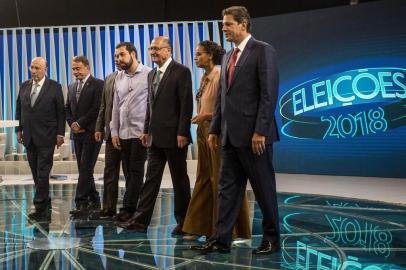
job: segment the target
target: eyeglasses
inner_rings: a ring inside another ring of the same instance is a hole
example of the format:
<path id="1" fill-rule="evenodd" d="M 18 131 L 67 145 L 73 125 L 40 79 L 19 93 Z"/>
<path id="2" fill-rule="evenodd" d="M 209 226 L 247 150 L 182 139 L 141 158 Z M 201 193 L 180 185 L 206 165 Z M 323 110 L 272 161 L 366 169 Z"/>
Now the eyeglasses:
<path id="1" fill-rule="evenodd" d="M 149 46 L 148 51 L 159 51 L 164 48 L 170 48 L 168 47 L 150 47 Z"/>

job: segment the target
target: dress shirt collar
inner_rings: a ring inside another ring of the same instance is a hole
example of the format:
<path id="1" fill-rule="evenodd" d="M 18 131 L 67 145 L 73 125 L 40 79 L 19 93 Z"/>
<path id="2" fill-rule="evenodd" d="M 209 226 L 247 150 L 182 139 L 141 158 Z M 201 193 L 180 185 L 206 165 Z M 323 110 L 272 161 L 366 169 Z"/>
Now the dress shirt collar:
<path id="1" fill-rule="evenodd" d="M 251 34 L 247 34 L 249 35 L 236 47 L 241 51 L 239 53 L 241 54 L 245 48 L 250 38 L 252 37 Z"/>
<path id="2" fill-rule="evenodd" d="M 172 57 L 168 58 L 164 64 L 160 67 L 158 67 L 158 69 L 161 73 L 161 77 L 163 75 L 168 67 L 172 60 Z"/>
<path id="3" fill-rule="evenodd" d="M 143 68 L 144 70 L 144 65 L 140 62 L 139 62 L 136 70 L 134 74 L 130 74 L 125 71 L 123 71 L 125 76 L 127 77 L 131 77 L 130 78 L 134 76 L 136 74 L 142 72 Z"/>
<path id="4" fill-rule="evenodd" d="M 82 87 L 83 87 L 89 78 L 91 74 L 89 73 L 82 81 Z M 77 78 L 77 83 L 79 84 L 80 79 L 79 81 Z"/>
<path id="5" fill-rule="evenodd" d="M 37 83 L 39 88 L 41 88 L 43 85 L 45 81 L 46 77 L 45 75 L 41 80 Z M 33 88 L 36 83 L 33 79 L 32 81 L 33 85 Z"/>

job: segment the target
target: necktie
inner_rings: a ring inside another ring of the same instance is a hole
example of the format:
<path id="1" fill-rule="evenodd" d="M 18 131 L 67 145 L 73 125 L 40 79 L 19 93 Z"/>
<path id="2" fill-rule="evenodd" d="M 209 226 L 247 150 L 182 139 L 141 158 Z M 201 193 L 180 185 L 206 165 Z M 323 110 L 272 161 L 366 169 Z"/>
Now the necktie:
<path id="1" fill-rule="evenodd" d="M 160 81 L 161 71 L 158 69 L 157 69 L 153 85 L 154 85 L 154 96 L 156 95 L 159 85 Z"/>
<path id="2" fill-rule="evenodd" d="M 38 90 L 37 92 L 39 85 L 40 84 L 36 83 L 35 82 L 34 87 L 31 92 L 30 95 L 31 103 L 31 107 L 33 107 L 38 96 Z"/>
<path id="3" fill-rule="evenodd" d="M 78 87 L 76 91 L 76 99 L 78 103 L 79 99 L 82 89 L 83 85 L 83 81 L 81 80 L 79 80 Z"/>
<path id="4" fill-rule="evenodd" d="M 232 55 L 229 62 L 228 72 L 227 77 L 228 75 L 227 86 L 229 87 L 231 83 L 231 81 L 233 77 L 234 72 L 236 63 L 237 61 L 237 57 L 240 50 L 238 49 L 240 48 L 234 48 Z"/>

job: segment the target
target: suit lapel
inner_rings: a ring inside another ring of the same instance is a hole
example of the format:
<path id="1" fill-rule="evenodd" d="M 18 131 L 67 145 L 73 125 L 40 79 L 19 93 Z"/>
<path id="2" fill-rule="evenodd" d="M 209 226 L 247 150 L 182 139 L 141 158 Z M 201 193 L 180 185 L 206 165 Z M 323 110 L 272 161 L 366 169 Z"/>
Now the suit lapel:
<path id="1" fill-rule="evenodd" d="M 76 101 L 79 106 L 79 102 L 80 104 L 82 99 L 83 101 L 84 94 L 85 96 L 87 92 L 89 88 L 90 88 L 93 81 L 93 77 L 91 75 L 87 80 L 83 87 L 82 88 L 79 99 L 80 100 Z M 76 91 L 73 92 L 75 92 L 75 100 L 76 98 Z M 76 90 L 76 88 L 74 89 Z"/>
<path id="2" fill-rule="evenodd" d="M 253 38 L 251 37 L 248 41 L 241 55 L 236 64 L 232 79 L 229 86 L 228 85 L 228 89 L 230 88 L 237 77 L 237 76 L 239 72 L 242 68 L 249 54 L 251 53 L 252 49 L 253 42 Z"/>
<path id="3" fill-rule="evenodd" d="M 36 106 L 44 95 L 47 90 L 48 92 L 49 84 L 49 80 L 50 79 L 46 78 L 45 79 L 43 86 L 42 86 L 39 94 L 36 100 L 35 101 L 33 108 L 36 107 Z M 29 101 L 30 99 L 30 93 L 29 95 Z M 32 87 L 32 84 L 31 85 Z"/>
<path id="4" fill-rule="evenodd" d="M 172 60 L 170 64 L 168 66 L 163 76 L 160 81 L 158 88 L 158 89 L 154 98 L 154 100 L 157 99 L 162 90 L 162 87 L 163 89 L 165 84 L 174 64 L 174 60 Z"/>
<path id="5" fill-rule="evenodd" d="M 231 50 L 225 54 L 222 62 L 221 73 L 221 80 L 226 88 L 227 91 L 228 89 L 227 84 L 227 68 L 230 58 L 231 58 L 232 50 Z"/>
<path id="6" fill-rule="evenodd" d="M 156 72 L 156 70 L 153 70 L 155 71 L 149 73 L 148 76 L 148 88 L 150 99 L 150 101 L 152 101 L 151 105 L 152 105 L 155 98 L 154 96 L 153 85 L 153 79 Z"/>

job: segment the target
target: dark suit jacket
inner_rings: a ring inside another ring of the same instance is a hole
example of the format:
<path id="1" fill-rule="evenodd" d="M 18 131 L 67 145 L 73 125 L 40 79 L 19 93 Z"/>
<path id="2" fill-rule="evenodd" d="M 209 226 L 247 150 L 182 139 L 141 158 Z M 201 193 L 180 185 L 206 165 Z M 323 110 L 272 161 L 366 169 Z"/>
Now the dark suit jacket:
<path id="1" fill-rule="evenodd" d="M 103 89 L 100 108 L 96 123 L 95 131 L 105 132 L 104 139 L 107 140 L 110 134 L 110 123 L 112 116 L 113 99 L 115 79 L 118 73 L 117 71 L 110 74 L 106 77 Z"/>
<path id="2" fill-rule="evenodd" d="M 266 43 L 250 38 L 236 65 L 232 80 L 229 86 L 227 86 L 227 65 L 232 54 L 232 50 L 227 53 L 223 58 L 220 83 L 221 83 L 221 89 L 218 100 L 217 100 L 209 133 L 213 134 L 222 135 L 222 145 L 226 145 L 227 135 L 232 146 L 239 147 L 251 146 L 251 140 L 254 132 L 266 136 L 266 143 L 269 144 L 280 139 L 274 115 L 278 96 L 278 87 L 279 81 L 275 50 L 272 46 Z"/>
<path id="3" fill-rule="evenodd" d="M 31 107 L 30 95 L 32 86 L 32 80 L 26 81 L 21 85 L 17 100 L 16 109 L 16 120 L 19 120 L 19 125 L 16 129 L 16 131 L 23 131 L 23 142 L 26 147 L 33 143 L 37 146 L 45 147 L 43 146 L 55 147 L 57 135 L 65 136 L 65 122 L 64 99 L 61 85 L 55 81 L 46 78 L 39 94 L 33 107 Z"/>
<path id="4" fill-rule="evenodd" d="M 70 84 L 68 88 L 68 94 L 66 106 L 66 120 L 70 127 L 73 122 L 77 122 L 81 128 L 85 130 L 85 133 L 74 134 L 72 131 L 72 138 L 75 140 L 80 140 L 84 142 L 95 142 L 94 138 L 95 126 L 99 111 L 103 87 L 103 81 L 90 76 L 83 87 L 78 102 L 76 99 L 77 82 Z"/>
<path id="5" fill-rule="evenodd" d="M 172 60 L 161 79 L 156 96 L 153 93 L 153 80 L 156 69 L 152 70 L 148 75 L 148 102 L 144 129 L 144 133 L 152 135 L 152 142 L 155 146 L 163 148 L 170 148 L 177 147 L 177 135 L 189 138 L 189 142 L 191 142 L 191 135 L 190 131 L 191 119 L 193 111 L 193 100 L 191 74 L 188 68 Z"/>

